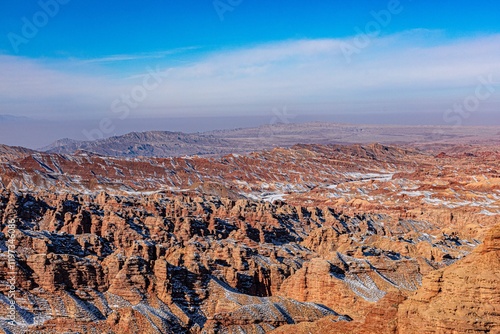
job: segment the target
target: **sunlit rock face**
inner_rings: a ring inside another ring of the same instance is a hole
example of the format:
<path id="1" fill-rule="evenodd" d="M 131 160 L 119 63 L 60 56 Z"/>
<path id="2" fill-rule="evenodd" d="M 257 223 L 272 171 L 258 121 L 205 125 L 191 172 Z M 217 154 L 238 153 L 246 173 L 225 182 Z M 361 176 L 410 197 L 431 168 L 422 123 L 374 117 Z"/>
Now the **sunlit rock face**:
<path id="1" fill-rule="evenodd" d="M 425 277 L 421 288 L 404 303 L 400 307 L 398 314 L 400 333 L 418 333 L 413 324 L 417 321 L 421 326 L 420 332 L 429 333 L 496 333 L 500 331 L 500 225 L 496 225 L 487 234 L 482 245 L 478 247 L 467 257 L 448 267 L 431 273 Z"/>

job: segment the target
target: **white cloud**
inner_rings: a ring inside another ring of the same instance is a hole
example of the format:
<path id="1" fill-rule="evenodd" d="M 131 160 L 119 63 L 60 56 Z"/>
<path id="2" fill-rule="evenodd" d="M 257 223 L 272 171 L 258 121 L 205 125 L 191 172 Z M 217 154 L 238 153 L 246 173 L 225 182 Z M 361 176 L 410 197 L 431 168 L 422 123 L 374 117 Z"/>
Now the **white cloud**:
<path id="1" fill-rule="evenodd" d="M 290 40 L 204 54 L 186 65 L 173 65 L 151 54 L 110 56 L 89 62 L 89 60 L 50 62 L 0 55 L 0 101 L 1 113 L 32 115 L 42 114 L 57 117 L 82 117 L 109 116 L 110 103 L 121 95 L 129 93 L 147 71 L 145 67 L 140 71 L 126 71 L 118 77 L 106 69 L 106 64 L 111 61 L 150 59 L 149 67 L 159 66 L 169 72 L 160 85 L 132 111 L 140 116 L 174 116 L 189 113 L 267 113 L 269 108 L 277 105 L 300 106 L 302 112 L 320 105 L 322 111 L 370 111 L 375 107 L 387 106 L 395 110 L 415 110 L 419 104 L 436 110 L 472 92 L 477 85 L 477 77 L 491 75 L 500 83 L 500 34 L 456 39 L 444 39 L 441 32 L 418 30 L 369 40 L 371 44 L 353 56 L 348 63 L 341 50 L 342 43 L 350 43 L 351 39 Z M 92 66 L 90 71 L 85 71 L 86 66 Z"/>
<path id="2" fill-rule="evenodd" d="M 130 61 L 150 59 L 161 59 L 167 56 L 178 54 L 198 49 L 200 47 L 196 47 L 187 47 L 169 50 L 163 51 L 146 53 L 128 54 L 121 54 L 82 60 L 83 63 L 110 63 L 115 62 Z"/>

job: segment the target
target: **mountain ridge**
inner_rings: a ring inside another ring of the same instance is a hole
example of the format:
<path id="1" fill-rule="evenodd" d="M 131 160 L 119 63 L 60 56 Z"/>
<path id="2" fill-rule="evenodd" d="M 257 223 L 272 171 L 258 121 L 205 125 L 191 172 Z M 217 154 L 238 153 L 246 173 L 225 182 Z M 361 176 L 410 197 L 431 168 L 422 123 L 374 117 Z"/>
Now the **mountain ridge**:
<path id="1" fill-rule="evenodd" d="M 133 132 L 93 141 L 82 141 L 70 139 L 62 139 L 38 150 L 53 153 L 71 154 L 79 150 L 92 152 L 102 155 L 121 157 L 136 157 L 140 156 L 155 157 L 168 157 L 186 155 L 220 155 L 232 153 L 244 153 L 277 147 L 290 147 L 296 144 L 366 144 L 375 142 L 392 145 L 402 145 L 432 148 L 449 146 L 467 141 L 483 145 L 491 145 L 500 144 L 500 127 L 453 127 L 423 126 L 361 125 L 319 122 L 297 123 L 265 125 L 259 127 L 209 131 L 205 132 L 190 133 L 167 131 L 155 131 Z"/>

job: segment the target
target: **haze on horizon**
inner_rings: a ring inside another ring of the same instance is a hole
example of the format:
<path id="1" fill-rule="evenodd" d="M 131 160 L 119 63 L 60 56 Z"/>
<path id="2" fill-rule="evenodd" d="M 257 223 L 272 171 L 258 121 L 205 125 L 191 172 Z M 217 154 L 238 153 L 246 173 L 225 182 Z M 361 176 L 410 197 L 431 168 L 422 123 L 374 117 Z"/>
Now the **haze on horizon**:
<path id="1" fill-rule="evenodd" d="M 346 2 L 318 1 L 313 5 L 304 1 L 289 1 L 285 4 L 256 1 L 163 1 L 157 0 L 101 3 L 97 1 L 42 0 L 28 3 L 6 0 L 0 13 L 0 115 L 26 116 L 32 120 L 0 121 L 0 143 L 40 147 L 62 136 L 85 140 L 85 134 L 104 127 L 113 131 L 100 131 L 106 136 L 127 131 L 152 129 L 198 131 L 220 128 L 268 124 L 278 111 L 282 115 L 292 115 L 303 121 L 319 120 L 382 123 L 460 125 L 500 123 L 500 23 L 498 19 L 499 3 L 478 4 L 472 1 L 434 3 L 429 0 L 352 1 Z M 21 136 L 16 134 L 26 127 L 26 121 L 32 127 Z"/>

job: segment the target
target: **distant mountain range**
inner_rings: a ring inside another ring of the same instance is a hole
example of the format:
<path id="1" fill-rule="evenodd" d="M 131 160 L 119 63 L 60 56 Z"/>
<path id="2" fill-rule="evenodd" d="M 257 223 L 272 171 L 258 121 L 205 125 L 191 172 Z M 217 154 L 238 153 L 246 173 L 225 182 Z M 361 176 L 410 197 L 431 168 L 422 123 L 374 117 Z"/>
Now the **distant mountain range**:
<path id="1" fill-rule="evenodd" d="M 199 133 L 189 133 L 162 131 L 134 132 L 123 135 L 92 141 L 81 141 L 65 138 L 38 150 L 52 153 L 71 154 L 79 151 L 83 151 L 105 156 L 126 157 L 167 157 L 189 155 L 207 156 L 234 153 L 244 153 L 277 147 L 290 147 L 296 144 L 366 144 L 376 142 L 384 144 L 397 144 L 427 146 L 437 149 L 442 146 L 459 143 L 464 141 L 491 144 L 500 143 L 500 132 L 498 127 L 468 127 L 369 125 L 359 125 L 317 122 L 311 123 L 269 125 L 251 128 L 242 128 L 230 130 L 221 130 Z"/>
<path id="2" fill-rule="evenodd" d="M 40 150 L 53 153 L 65 153 L 69 154 L 79 151 L 85 151 L 107 156 L 126 156 L 130 157 L 145 156 L 166 157 L 170 156 L 193 155 L 199 154 L 204 155 L 217 154 L 229 152 L 230 143 L 210 135 L 198 134 L 188 134 L 179 132 L 157 131 L 151 131 L 147 132 L 134 132 L 119 136 L 115 136 L 108 138 L 95 141 L 79 141 L 66 138 L 55 142 L 48 146 L 40 149 Z"/>

